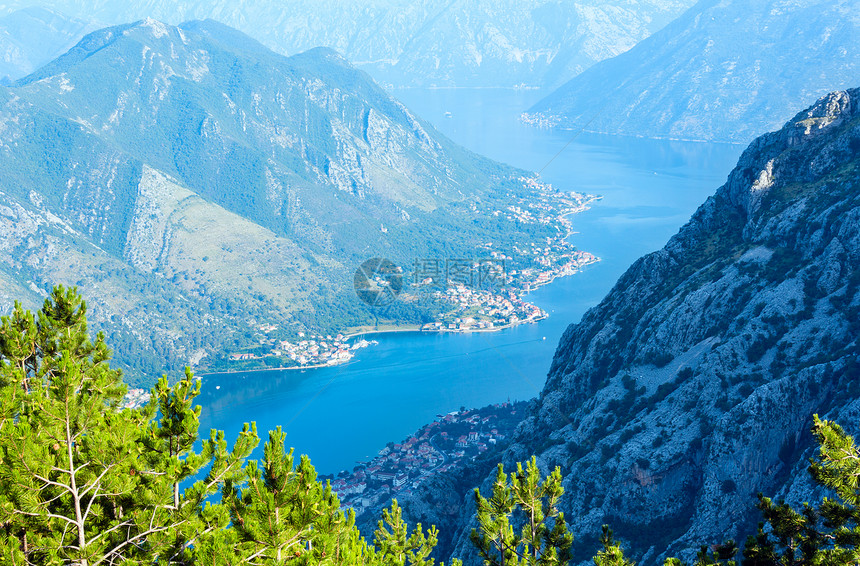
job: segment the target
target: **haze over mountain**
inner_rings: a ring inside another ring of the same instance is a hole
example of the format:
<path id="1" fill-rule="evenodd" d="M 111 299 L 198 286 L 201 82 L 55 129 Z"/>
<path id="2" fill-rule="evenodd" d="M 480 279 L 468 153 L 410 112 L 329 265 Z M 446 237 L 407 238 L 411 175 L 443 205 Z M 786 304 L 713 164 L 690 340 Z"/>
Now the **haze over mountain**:
<path id="1" fill-rule="evenodd" d="M 596 65 L 573 79 L 536 104 L 525 117 L 526 121 L 615 134 L 748 143 L 755 135 L 778 128 L 800 107 L 805 107 L 827 92 L 860 84 L 860 14 L 853 0 L 814 0 L 799 2 L 776 0 L 702 0 L 675 21 L 624 54 Z"/>
<path id="2" fill-rule="evenodd" d="M 445 139 L 331 50 L 318 49 L 290 58 L 277 55 L 241 33 L 211 21 L 169 26 L 153 20 L 95 31 L 60 58 L 8 88 L 0 88 L 0 281 L 0 310 L 7 311 L 13 298 L 23 297 L 33 306 L 53 283 L 76 284 L 96 307 L 92 313 L 96 326 L 110 331 L 112 343 L 126 367 L 151 375 L 248 342 L 251 330 L 266 322 L 295 329 L 338 330 L 373 318 L 352 290 L 353 271 L 367 257 L 384 256 L 404 266 L 417 257 L 471 257 L 477 242 L 529 239 L 519 227 L 499 219 L 484 222 L 496 205 L 524 191 L 520 172 L 476 156 Z M 389 316 L 415 318 L 414 305 L 402 304 Z M 539 239 L 542 229 L 529 229 Z"/>
<path id="3" fill-rule="evenodd" d="M 38 4 L 84 19 L 113 25 L 150 17 L 173 24 L 192 19 L 212 18 L 241 30 L 280 53 L 290 55 L 320 46 L 333 48 L 378 80 L 398 86 L 557 86 L 594 63 L 619 54 L 669 23 L 695 0 L 627 0 L 560 2 L 556 0 L 470 0 L 463 2 L 384 0 L 348 2 L 302 0 L 286 4 L 269 0 L 239 4 L 225 0 L 197 1 L 132 0 L 128 2 L 65 0 L 47 0 Z M 11 8 L 31 5 L 35 2 L 17 0 L 4 5 Z"/>
<path id="4" fill-rule="evenodd" d="M 757 138 L 744 153 L 726 182 L 663 249 L 636 261 L 602 302 L 569 327 L 559 343 L 545 386 L 502 457 L 508 468 L 536 453 L 544 474 L 559 465 L 565 477 L 565 493 L 559 506 L 573 526 L 578 563 L 589 565 L 601 524 L 608 522 L 639 564 L 662 564 L 662 554 L 691 556 L 702 545 L 744 540 L 761 518 L 754 507 L 757 492 L 796 504 L 818 501 L 807 468 L 813 442 L 808 430 L 813 412 L 843 424 L 851 435 L 860 432 L 860 133 L 860 88 L 828 95 L 777 131 Z M 490 491 L 493 459 L 485 458 L 483 464 L 442 477 L 419 495 L 401 500 L 410 520 L 439 526 L 441 533 L 453 532 L 442 544 L 455 556 L 470 557 L 469 531 L 473 523 L 472 485 Z"/>
<path id="5" fill-rule="evenodd" d="M 86 33 L 99 27 L 82 19 L 73 18 L 38 6 L 34 6 L 16 11 L 0 17 L 0 79 L 5 78 L 15 80 L 28 74 L 67 51 Z"/>

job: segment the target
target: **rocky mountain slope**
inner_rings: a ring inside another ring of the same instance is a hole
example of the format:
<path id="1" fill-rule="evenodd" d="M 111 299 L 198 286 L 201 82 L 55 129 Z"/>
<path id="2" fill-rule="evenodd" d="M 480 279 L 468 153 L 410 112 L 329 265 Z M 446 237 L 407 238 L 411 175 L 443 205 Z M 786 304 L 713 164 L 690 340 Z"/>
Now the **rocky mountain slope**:
<path id="1" fill-rule="evenodd" d="M 812 440 L 808 431 L 813 412 L 834 419 L 854 435 L 860 433 L 860 122 L 860 88 L 827 95 L 776 132 L 759 137 L 746 150 L 724 184 L 664 248 L 635 262 L 601 303 L 568 328 L 558 346 L 545 387 L 501 458 L 509 466 L 536 453 L 542 470 L 562 467 L 566 491 L 560 506 L 575 532 L 578 561 L 590 564 L 602 523 L 609 523 L 640 565 L 662 564 L 664 554 L 689 556 L 703 544 L 719 543 L 730 537 L 742 542 L 760 520 L 753 506 L 758 492 L 799 502 L 816 498 L 806 471 Z M 473 557 L 468 538 L 473 507 L 469 486 L 486 476 L 493 462 L 484 463 L 438 481 L 433 488 L 404 503 L 412 520 L 436 524 L 453 538 L 443 542 L 453 556 Z"/>
<path id="2" fill-rule="evenodd" d="M 590 68 L 536 104 L 523 118 L 533 123 L 629 135 L 748 143 L 758 133 L 775 129 L 791 117 L 798 107 L 805 107 L 827 92 L 860 84 L 860 17 L 852 0 L 814 0 L 802 2 L 784 2 L 780 0 L 702 0 L 675 21 L 626 53 Z"/>
<path id="3" fill-rule="evenodd" d="M 0 280 L 0 310 L 6 312 L 13 298 L 24 297 L 32 304 L 54 283 L 77 284 L 91 303 L 96 326 L 108 330 L 125 366 L 153 376 L 170 367 L 199 361 L 252 339 L 253 330 L 266 323 L 294 330 L 335 330 L 373 320 L 373 313 L 355 297 L 351 282 L 356 267 L 369 257 L 382 256 L 406 266 L 417 257 L 472 257 L 477 242 L 541 239 L 557 230 L 554 226 L 528 227 L 498 219 L 486 222 L 493 209 L 506 207 L 515 194 L 526 194 L 520 172 L 476 156 L 445 139 L 331 50 L 319 49 L 286 59 L 240 33 L 215 22 L 192 22 L 175 27 L 147 20 L 91 33 L 65 55 L 8 88 L 0 88 Z M 397 304 L 387 316 L 397 319 L 419 316 L 414 304 Z"/>
<path id="4" fill-rule="evenodd" d="M 52 11 L 39 6 L 34 6 L 15 11 L 0 17 L 0 80 L 5 79 L 9 81 L 19 79 L 64 53 L 78 42 L 83 35 L 100 27 L 89 22 L 87 15 L 82 19 L 68 17 L 58 12 Z"/>
<path id="5" fill-rule="evenodd" d="M 398 86 L 491 86 L 510 87 L 517 85 L 556 87 L 596 62 L 623 52 L 665 25 L 692 4 L 694 0 L 628 0 L 559 2 L 552 0 L 470 0 L 463 2 L 380 0 L 349 2 L 303 0 L 290 2 L 286 8 L 282 2 L 264 1 L 255 2 L 134 0 L 129 2 L 65 0 L 42 0 L 41 4 L 77 17 L 115 24 L 151 17 L 174 24 L 187 20 L 212 18 L 245 32 L 277 52 L 290 55 L 320 46 L 332 48 L 379 81 Z M 6 4 L 19 7 L 31 2 L 18 0 Z"/>

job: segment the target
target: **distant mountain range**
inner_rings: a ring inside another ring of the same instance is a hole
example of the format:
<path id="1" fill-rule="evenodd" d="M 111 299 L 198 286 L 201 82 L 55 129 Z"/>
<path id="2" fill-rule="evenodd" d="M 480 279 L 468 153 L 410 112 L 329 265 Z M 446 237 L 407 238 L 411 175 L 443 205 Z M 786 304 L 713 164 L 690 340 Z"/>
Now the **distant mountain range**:
<path id="1" fill-rule="evenodd" d="M 608 523 L 638 564 L 663 564 L 662 556 L 680 554 L 692 563 L 700 546 L 722 543 L 730 537 L 741 543 L 761 519 L 755 508 L 758 493 L 796 505 L 821 501 L 807 469 L 815 444 L 809 431 L 813 413 L 842 424 L 852 436 L 860 433 L 860 207 L 860 89 L 831 93 L 793 118 L 781 130 L 757 138 L 746 150 L 728 179 L 664 248 L 635 261 L 603 301 L 564 332 L 549 370 L 547 383 L 503 454 L 442 477 L 415 497 L 397 497 L 412 521 L 438 525 L 447 555 L 471 557 L 470 529 L 474 526 L 471 488 L 491 489 L 495 459 L 502 458 L 508 470 L 534 453 L 544 474 L 560 465 L 566 491 L 559 504 L 575 535 L 576 564 L 590 564 L 602 523 Z"/>
<path id="2" fill-rule="evenodd" d="M 261 324 L 276 324 L 283 329 L 332 331 L 374 320 L 372 312 L 356 298 L 352 286 L 354 269 L 367 258 L 382 255 L 406 267 L 418 257 L 473 257 L 477 243 L 529 242 L 555 227 L 522 227 L 491 216 L 492 209 L 505 207 L 513 195 L 526 193 L 519 171 L 476 156 L 444 138 L 330 49 L 318 49 L 286 59 L 241 33 L 212 21 L 187 23 L 177 27 L 147 20 L 92 32 L 66 54 L 0 93 L 0 310 L 5 312 L 16 297 L 34 306 L 53 283 L 77 284 L 90 302 L 95 326 L 109 331 L 121 363 L 140 377 L 185 364 L 207 363 L 213 355 L 250 342 Z M 420 323 L 423 310 L 401 301 L 386 316 Z"/>
<path id="3" fill-rule="evenodd" d="M 606 60 L 574 78 L 531 108 L 524 119 L 537 124 L 638 136 L 738 142 L 746 143 L 759 133 L 777 128 L 799 108 L 810 104 L 827 92 L 860 85 L 860 15 L 854 0 L 812 0 L 801 2 L 785 2 L 778 0 L 701 0 L 681 17 L 622 55 Z"/>
<path id="4" fill-rule="evenodd" d="M 379 0 L 352 2 L 301 0 L 286 3 L 269 0 L 239 4 L 227 0 L 199 1 L 131 0 L 127 2 L 66 0 L 48 0 L 38 3 L 81 19 L 113 25 L 150 17 L 175 24 L 188 20 L 211 18 L 243 31 L 277 52 L 290 55 L 320 46 L 333 48 L 377 80 L 396 86 L 450 86 L 511 87 L 516 85 L 556 87 L 598 61 L 620 54 L 668 23 L 691 5 L 695 0 L 580 0 L 572 3 L 553 0 L 469 0 L 458 2 Z M 29 5 L 28 0 L 5 3 L 7 10 Z M 35 47 L 41 36 L 33 35 L 31 39 Z"/>
<path id="5" fill-rule="evenodd" d="M 5 78 L 7 82 L 23 77 L 62 54 L 78 42 L 83 35 L 100 27 L 85 19 L 72 18 L 44 8 L 35 6 L 13 12 L 0 18 L 0 81 Z"/>

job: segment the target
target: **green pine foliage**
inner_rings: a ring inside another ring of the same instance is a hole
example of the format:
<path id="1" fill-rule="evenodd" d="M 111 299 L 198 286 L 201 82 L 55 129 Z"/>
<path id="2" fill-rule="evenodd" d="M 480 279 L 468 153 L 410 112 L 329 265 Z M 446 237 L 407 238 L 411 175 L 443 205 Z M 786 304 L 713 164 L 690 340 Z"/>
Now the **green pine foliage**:
<path id="1" fill-rule="evenodd" d="M 260 465 L 254 461 L 248 462 L 242 488 L 233 480 L 226 481 L 223 492 L 224 500 L 228 506 L 236 540 L 231 551 L 245 564 L 283 564 L 289 560 L 291 564 L 363 564 L 370 553 L 355 528 L 353 512 L 346 514 L 342 511 L 337 497 L 328 485 L 324 486 L 316 479 L 316 473 L 307 456 L 302 456 L 296 467 L 292 450 L 286 452 L 284 446 L 285 433 L 279 428 L 270 433 Z"/>
<path id="2" fill-rule="evenodd" d="M 476 488 L 475 498 L 479 528 L 472 531 L 470 538 L 487 566 L 513 566 L 521 564 L 547 566 L 568 564 L 573 540 L 562 513 L 557 508 L 558 500 L 564 492 L 560 469 L 556 468 L 543 482 L 534 455 L 524 469 L 521 463 L 517 463 L 517 471 L 510 474 L 510 483 L 500 463 L 490 499 L 486 499 Z"/>
<path id="3" fill-rule="evenodd" d="M 0 563 L 25 566 L 56 564 L 95 566 L 103 564 L 194 565 L 303 565 L 434 566 L 430 556 L 438 537 L 434 527 L 425 533 L 419 524 L 410 534 L 396 502 L 384 514 L 372 546 L 358 532 L 353 512 L 344 512 L 330 486 L 321 484 L 309 459 L 303 455 L 296 466 L 292 451 L 286 452 L 281 428 L 271 432 L 261 462 L 246 460 L 259 441 L 254 423 L 246 424 L 231 449 L 222 431 L 212 430 L 208 438 L 199 438 L 200 407 L 193 404 L 202 387 L 189 370 L 172 386 L 165 376 L 153 388 L 149 405 L 133 410 L 119 407 L 126 392 L 120 371 L 109 367 L 111 354 L 101 333 L 92 341 L 87 333 L 86 304 L 76 290 L 57 286 L 36 315 L 16 304 L 11 315 L 0 318 Z M 212 502 L 212 496 L 220 493 L 220 502 Z"/>
<path id="4" fill-rule="evenodd" d="M 228 524 L 229 515 L 217 506 L 203 504 L 206 498 L 216 492 L 225 479 L 240 473 L 242 463 L 257 443 L 256 433 L 247 425 L 232 451 L 227 450 L 221 433 L 213 433 L 199 455 L 190 450 L 197 438 L 199 409 L 190 405 L 199 388 L 190 373 L 173 388 L 163 379 L 153 391 L 153 403 L 139 410 L 118 409 L 126 390 L 120 371 L 109 367 L 110 352 L 101 333 L 92 342 L 87 333 L 86 304 L 75 289 L 55 288 L 36 317 L 17 304 L 11 316 L 0 319 L 0 420 L 0 520 L 6 533 L 0 553 L 4 563 L 21 564 L 75 563 L 85 566 L 122 562 L 148 564 L 158 559 L 165 564 L 180 560 L 195 537 Z M 211 466 L 207 476 L 180 493 L 178 484 L 206 466 Z"/>
<path id="5" fill-rule="evenodd" d="M 402 516 L 402 510 L 395 498 L 390 508 L 383 511 L 383 519 L 379 521 L 378 526 L 374 534 L 374 545 L 380 558 L 380 566 L 434 566 L 435 560 L 429 556 L 437 543 L 438 533 L 434 525 L 425 534 L 420 523 L 416 524 L 411 534 Z M 454 560 L 451 566 L 463 566 L 459 560 Z"/>
<path id="6" fill-rule="evenodd" d="M 608 525 L 603 525 L 600 541 L 603 546 L 603 550 L 599 551 L 593 559 L 595 566 L 635 566 L 635 563 L 626 559 L 619 543 L 614 540 L 613 533 Z"/>

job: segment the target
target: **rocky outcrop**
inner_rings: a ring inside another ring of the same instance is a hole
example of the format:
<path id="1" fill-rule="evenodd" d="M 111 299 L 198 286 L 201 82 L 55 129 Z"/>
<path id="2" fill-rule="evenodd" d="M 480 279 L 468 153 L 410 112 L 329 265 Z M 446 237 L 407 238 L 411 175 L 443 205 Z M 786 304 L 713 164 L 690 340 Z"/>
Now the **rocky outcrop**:
<path id="1" fill-rule="evenodd" d="M 690 556 L 702 544 L 720 543 L 731 536 L 742 542 L 759 521 L 754 506 L 757 492 L 802 501 L 816 496 L 805 471 L 813 442 L 808 431 L 813 412 L 838 420 L 852 433 L 859 433 L 857 417 L 860 395 L 860 89 L 829 94 L 778 130 L 754 140 L 722 186 L 663 249 L 639 259 L 620 279 L 606 298 L 567 329 L 554 356 L 545 388 L 502 458 L 508 465 L 536 454 L 543 469 L 562 466 L 566 490 L 561 506 L 577 538 L 578 559 L 586 563 L 594 553 L 601 523 L 609 523 L 641 565 L 662 564 L 664 554 Z M 460 519 L 434 511 L 420 499 L 410 503 L 416 517 L 452 528 Z M 463 523 L 451 543 L 454 556 L 473 556 Z"/>

